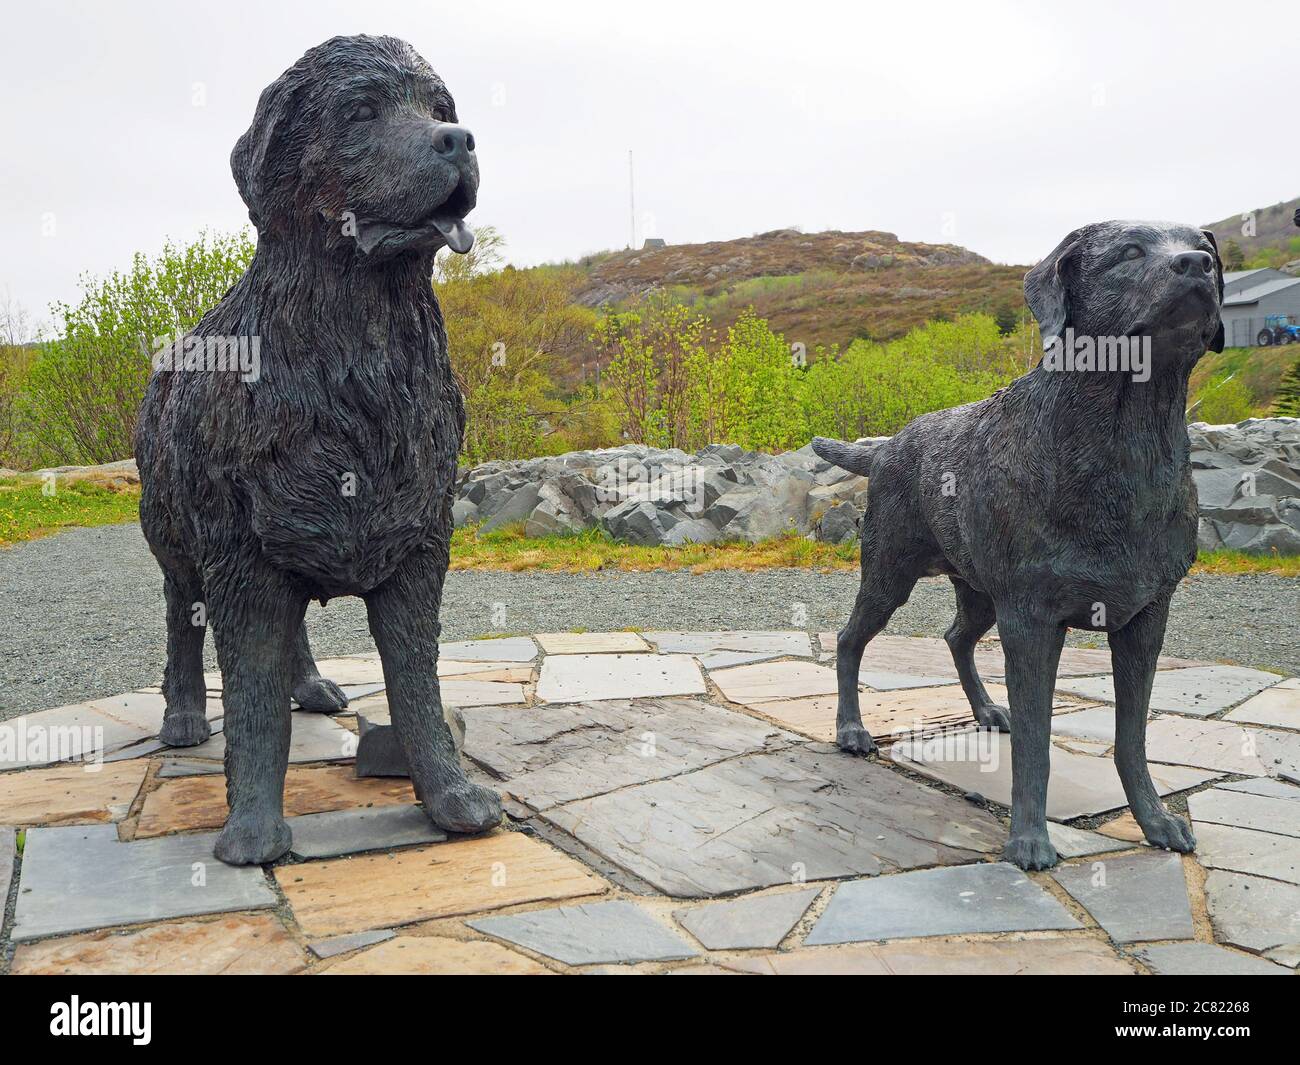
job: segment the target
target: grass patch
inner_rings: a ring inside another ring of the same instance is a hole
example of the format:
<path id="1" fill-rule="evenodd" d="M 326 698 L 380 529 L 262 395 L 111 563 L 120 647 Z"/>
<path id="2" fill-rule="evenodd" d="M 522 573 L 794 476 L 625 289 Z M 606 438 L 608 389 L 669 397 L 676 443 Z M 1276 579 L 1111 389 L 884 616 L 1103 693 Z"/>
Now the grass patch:
<path id="1" fill-rule="evenodd" d="M 703 572 L 718 570 L 758 571 L 773 568 L 797 568 L 823 572 L 858 570 L 858 544 L 834 545 L 808 540 L 794 531 L 760 543 L 732 542 L 671 547 L 637 546 L 617 542 L 601 529 L 590 529 L 568 536 L 529 538 L 524 535 L 522 522 L 484 534 L 471 526 L 454 531 L 451 547 L 451 570 L 588 572 L 638 572 L 656 570 Z M 139 490 L 118 491 L 82 482 L 60 487 L 54 495 L 43 495 L 40 482 L 25 480 L 0 481 L 0 549 L 72 528 L 138 521 Z M 1234 551 L 1202 552 L 1191 572 L 1221 574 L 1265 573 L 1300 578 L 1300 556 L 1256 556 Z"/>
<path id="2" fill-rule="evenodd" d="M 44 495 L 41 481 L 25 480 L 0 480 L 0 547 L 7 547 L 66 529 L 137 521 L 139 516 L 139 491 L 114 491 L 101 486 L 76 482 L 60 487 L 51 495 Z"/>
<path id="3" fill-rule="evenodd" d="M 805 568 L 824 571 L 857 570 L 858 545 L 833 545 L 810 541 L 794 532 L 756 544 L 741 542 L 685 545 L 680 547 L 635 546 L 616 542 L 600 529 L 591 529 L 567 537 L 526 538 L 521 524 L 483 533 L 469 526 L 454 532 L 451 549 L 451 570 L 496 570 L 514 572 L 537 570 L 568 572 L 683 570 L 698 573 L 724 569 L 752 571 L 780 567 Z"/>
<path id="4" fill-rule="evenodd" d="M 1288 577 L 1300 577 L 1300 556 L 1264 555 L 1252 555 L 1230 550 L 1200 553 L 1191 573 L 1241 574 L 1252 573 L 1265 573 Z"/>

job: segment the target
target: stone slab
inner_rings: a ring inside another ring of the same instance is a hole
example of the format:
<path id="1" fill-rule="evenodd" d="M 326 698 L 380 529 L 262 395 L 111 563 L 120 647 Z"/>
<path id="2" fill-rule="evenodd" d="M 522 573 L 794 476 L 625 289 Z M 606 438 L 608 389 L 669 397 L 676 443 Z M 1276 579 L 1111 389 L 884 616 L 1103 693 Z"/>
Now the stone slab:
<path id="1" fill-rule="evenodd" d="M 518 663 L 531 662 L 537 655 L 537 648 L 532 639 L 525 637 L 508 637 L 479 640 L 469 640 L 439 644 L 439 656 L 460 661 L 482 661 Z"/>
<path id="2" fill-rule="evenodd" d="M 1097 854 L 1111 852 L 1127 848 L 1126 844 L 1116 839 L 1102 834 L 1049 821 L 1047 825 L 1049 837 L 1061 858 L 1067 860 Z"/>
<path id="3" fill-rule="evenodd" d="M 772 893 L 713 903 L 675 912 L 674 916 L 680 925 L 693 935 L 708 950 L 733 950 L 777 947 L 800 920 L 822 889 L 814 887 L 790 892 Z"/>
<path id="4" fill-rule="evenodd" d="M 1282 683 L 1259 693 L 1226 715 L 1227 720 L 1295 730 L 1300 730 L 1300 688 Z"/>
<path id="5" fill-rule="evenodd" d="M 1258 877 L 1212 869 L 1205 880 L 1206 903 L 1217 941 L 1259 953 L 1284 953 L 1295 958 L 1292 967 L 1300 961 L 1300 887 Z"/>
<path id="6" fill-rule="evenodd" d="M 1193 942 L 1143 947 L 1134 954 L 1156 975 L 1185 976 L 1226 976 L 1291 975 L 1290 969 L 1251 955 L 1240 953 L 1214 944 Z"/>
<path id="7" fill-rule="evenodd" d="M 125 932 L 101 931 L 66 938 L 18 945 L 11 972 L 18 975 L 288 975 L 302 971 L 307 961 L 305 954 L 276 918 L 270 915 L 232 915 L 210 921 L 170 922 Z"/>
<path id="8" fill-rule="evenodd" d="M 1195 933 L 1181 857 L 1177 854 L 1147 852 L 1096 860 L 1078 865 L 1058 867 L 1050 874 L 1068 893 L 1088 911 L 1114 942 L 1123 943 L 1194 938 Z"/>
<path id="9" fill-rule="evenodd" d="M 439 691 L 444 707 L 455 707 L 459 708 L 490 705 L 507 705 L 522 706 L 528 701 L 524 684 L 485 680 L 476 678 L 449 678 L 439 682 Z"/>
<path id="10" fill-rule="evenodd" d="M 576 861 L 520 832 L 498 831 L 489 835 L 377 855 L 363 855 L 277 868 L 275 875 L 306 937 L 320 938 L 502 908 L 529 902 L 552 901 L 603 893 L 608 885 Z"/>
<path id="11" fill-rule="evenodd" d="M 1293 799 L 1254 794 L 1215 788 L 1190 796 L 1188 802 L 1189 813 L 1198 821 L 1300 838 L 1300 808 L 1293 805 Z"/>
<path id="12" fill-rule="evenodd" d="M 1276 674 L 1241 667 L 1216 665 L 1158 671 L 1154 678 L 1150 703 L 1150 709 L 1202 717 L 1212 715 L 1246 699 L 1278 681 Z M 1088 698 L 1114 703 L 1114 679 L 1108 676 L 1057 682 L 1056 689 Z"/>
<path id="13" fill-rule="evenodd" d="M 300 764 L 331 761 L 344 761 L 355 756 L 357 736 L 325 714 L 310 712 L 293 712 L 291 718 L 289 764 Z M 210 738 L 202 744 L 184 749 L 187 757 L 220 761 L 225 758 L 226 736 L 223 732 Z"/>
<path id="14" fill-rule="evenodd" d="M 222 763 L 217 761 L 170 757 L 164 759 L 157 773 L 157 778 L 162 780 L 188 776 L 221 774 L 225 771 Z"/>
<path id="15" fill-rule="evenodd" d="M 515 679 L 531 679 L 532 666 L 528 665 L 521 666 L 516 663 L 504 662 L 494 662 L 489 660 L 477 661 L 464 661 L 448 659 L 440 657 L 437 664 L 437 674 L 438 678 L 472 676 L 505 672 L 516 670 L 528 671 L 529 676 Z"/>
<path id="16" fill-rule="evenodd" d="M 549 655 L 542 663 L 536 694 L 539 702 L 567 703 L 597 700 L 647 698 L 706 693 L 706 683 L 698 665 L 691 657 L 684 655 L 626 654 L 587 654 L 583 655 Z"/>
<path id="17" fill-rule="evenodd" d="M 1300 801 L 1300 787 L 1283 781 L 1267 777 L 1259 777 L 1240 781 L 1219 783 L 1216 787 L 1220 790 L 1226 790 L 1285 799 L 1292 801 Z"/>
<path id="18" fill-rule="evenodd" d="M 388 928 L 375 930 L 317 940 L 307 943 L 308 949 L 319 958 L 326 959 L 378 944 L 394 938 L 397 934 Z"/>
<path id="19" fill-rule="evenodd" d="M 739 665 L 748 664 L 772 660 L 782 656 L 765 652 L 746 652 L 722 650 L 704 653 L 696 656 L 701 666 L 708 670 L 721 669 Z"/>
<path id="20" fill-rule="evenodd" d="M 556 654 L 638 653 L 652 651 L 650 645 L 638 634 L 630 632 L 576 633 L 538 633 L 533 636 L 546 654 Z"/>
<path id="21" fill-rule="evenodd" d="M 337 810 L 288 818 L 293 838 L 291 854 L 304 859 L 317 859 L 445 841 L 448 836 L 432 824 L 420 805 L 391 805 L 371 808 Z"/>
<path id="22" fill-rule="evenodd" d="M 571 965 L 610 963 L 621 964 L 689 958 L 697 953 L 687 942 L 634 903 L 623 900 L 616 900 L 477 919 L 467 922 L 474 929 Z"/>
<path id="23" fill-rule="evenodd" d="M 1248 726 L 1225 720 L 1199 720 L 1164 716 L 1148 726 L 1147 751 L 1150 761 L 1198 767 L 1254 777 L 1267 776 L 1276 777 L 1283 773 L 1300 774 L 1300 735 Z"/>
<path id="24" fill-rule="evenodd" d="M 727 959 L 724 964 L 734 971 L 759 974 L 790 975 L 1015 975 L 1038 976 L 1073 975 L 1133 975 L 1133 969 L 1104 944 L 1092 938 L 1077 936 L 1056 936 L 1028 939 L 978 940 L 943 938 L 913 942 L 895 942 L 800 949 L 785 953 Z"/>
<path id="25" fill-rule="evenodd" d="M 66 761 L 93 762 L 101 755 L 152 738 L 153 733 L 148 729 L 125 723 L 85 703 L 42 711 L 0 722 L 0 771 L 49 765 Z"/>
<path id="26" fill-rule="evenodd" d="M 785 700 L 814 696 L 835 694 L 837 690 L 836 674 L 833 669 L 805 661 L 773 662 L 741 666 L 713 671 L 710 676 L 728 700 L 744 705 L 751 705 L 766 701 Z"/>
<path id="27" fill-rule="evenodd" d="M 505 792 L 535 810 L 698 768 L 735 755 L 784 746 L 788 738 L 772 725 L 692 699 L 657 699 L 637 701 L 607 701 L 558 706 L 542 705 L 522 713 L 496 707 L 465 710 L 465 754 L 501 779 Z"/>
<path id="28" fill-rule="evenodd" d="M 573 802 L 544 812 L 543 819 L 616 865 L 673 897 L 706 897 L 800 881 L 876 874 L 897 869 L 972 861 L 1002 848 L 1006 836 L 1002 825 L 986 811 L 906 779 L 884 767 L 834 751 L 801 746 L 787 750 L 732 758 L 699 770 Z"/>
<path id="29" fill-rule="evenodd" d="M 1194 828 L 1197 840 L 1197 857 L 1202 866 L 1248 874 L 1300 885 L 1300 838 L 1195 821 Z"/>
<path id="30" fill-rule="evenodd" d="M 408 780 L 357 779 L 347 766 L 305 767 L 290 766 L 286 777 L 284 807 L 286 817 L 359 807 L 415 803 L 415 797 Z M 225 777 L 204 775 L 167 780 L 146 796 L 136 830 L 137 839 L 178 832 L 220 828 L 228 816 Z"/>
<path id="31" fill-rule="evenodd" d="M 116 719 L 124 724 L 138 728 L 153 736 L 161 730 L 165 709 L 165 700 L 161 693 L 134 691 L 119 695 L 91 700 L 84 705 Z M 223 715 L 221 700 L 210 696 L 206 701 L 205 716 L 210 722 Z"/>
<path id="32" fill-rule="evenodd" d="M 810 635 L 805 632 L 780 630 L 765 631 L 751 630 L 703 632 L 650 632 L 643 634 L 662 653 L 706 654 L 715 651 L 727 651 L 810 657 L 812 653 Z"/>
<path id="33" fill-rule="evenodd" d="M 214 835 L 204 833 L 124 843 L 118 841 L 116 825 L 95 825 L 83 827 L 38 828 L 27 831 L 13 936 L 14 942 L 120 925 L 150 922 L 211 913 L 275 907 L 277 900 L 259 867 L 229 867 L 213 857 Z"/>
<path id="34" fill-rule="evenodd" d="M 382 684 L 384 680 L 382 663 L 378 655 L 343 656 L 336 658 L 317 660 L 316 665 L 321 676 L 344 688 L 353 685 Z"/>
<path id="35" fill-rule="evenodd" d="M 807 946 L 864 941 L 974 933 L 1072 929 L 1081 926 L 1058 901 L 1009 863 L 1001 862 L 922 870 L 840 884 L 827 907 L 804 941 Z"/>
<path id="36" fill-rule="evenodd" d="M 1108 746 L 1113 745 L 1115 741 L 1115 710 L 1113 706 L 1098 706 L 1071 712 L 1057 714 L 1053 717 L 1051 729 L 1053 735 L 1094 742 Z"/>
<path id="37" fill-rule="evenodd" d="M 495 943 L 479 941 L 463 941 L 437 936 L 403 936 L 388 939 L 380 945 L 350 957 L 326 970 L 324 975 L 551 975 L 551 971 L 532 959 Z"/>
<path id="38" fill-rule="evenodd" d="M 892 745 L 891 757 L 909 768 L 968 792 L 975 792 L 1009 807 L 1011 796 L 1011 745 L 1009 735 L 980 730 L 921 740 L 907 740 Z M 1065 821 L 1084 816 L 1093 816 L 1128 804 L 1112 759 L 1074 753 L 1053 745 L 1049 751 L 1050 767 L 1047 814 L 1052 820 Z M 1151 765 L 1151 775 L 1161 796 L 1193 787 L 1215 778 L 1216 774 L 1179 766 Z"/>
<path id="39" fill-rule="evenodd" d="M 149 765 L 145 759 L 101 766 L 69 764 L 0 775 L 0 825 L 31 826 L 39 825 L 80 824 L 123 820 L 148 773 Z"/>
<path id="40" fill-rule="evenodd" d="M 900 691 L 947 686 L 952 684 L 954 678 L 944 675 L 933 676 L 899 673 L 867 669 L 861 669 L 858 676 L 859 683 L 879 692 Z"/>

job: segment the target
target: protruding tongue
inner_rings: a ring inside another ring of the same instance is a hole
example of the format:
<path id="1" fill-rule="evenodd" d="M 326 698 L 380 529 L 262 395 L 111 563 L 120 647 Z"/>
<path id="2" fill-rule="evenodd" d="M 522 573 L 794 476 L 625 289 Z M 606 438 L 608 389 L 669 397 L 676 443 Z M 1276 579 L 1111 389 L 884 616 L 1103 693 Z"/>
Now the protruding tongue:
<path id="1" fill-rule="evenodd" d="M 434 215 L 433 224 L 443 236 L 451 250 L 459 254 L 465 254 L 472 248 L 474 241 L 474 235 L 463 219 L 455 218 L 440 218 Z"/>

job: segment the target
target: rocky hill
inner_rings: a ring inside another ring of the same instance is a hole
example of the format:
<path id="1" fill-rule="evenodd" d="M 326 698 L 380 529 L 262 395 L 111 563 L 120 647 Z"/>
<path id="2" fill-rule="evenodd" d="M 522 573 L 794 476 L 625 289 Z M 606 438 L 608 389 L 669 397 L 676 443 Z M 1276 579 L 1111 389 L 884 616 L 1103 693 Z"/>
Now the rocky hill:
<path id="1" fill-rule="evenodd" d="M 880 231 L 804 233 L 786 228 L 734 240 L 603 253 L 579 261 L 578 301 L 588 306 L 620 305 L 658 287 L 668 288 L 709 315 L 717 325 L 725 325 L 749 305 L 789 339 L 803 341 L 811 350 L 818 345 L 845 344 L 857 337 L 891 339 L 926 321 L 980 310 L 1010 321 L 1023 313 L 1022 283 L 1025 267 L 998 265 L 961 246 L 902 241 L 894 234 Z"/>
<path id="2" fill-rule="evenodd" d="M 1204 226 L 1213 232 L 1222 252 L 1230 241 L 1235 241 L 1248 261 L 1261 254 L 1275 253 L 1274 258 L 1281 260 L 1270 264 L 1300 275 L 1300 230 L 1294 224 L 1295 213 L 1300 207 L 1300 197 L 1245 213 L 1253 217 L 1254 236 L 1242 232 L 1248 221 L 1238 214 Z"/>

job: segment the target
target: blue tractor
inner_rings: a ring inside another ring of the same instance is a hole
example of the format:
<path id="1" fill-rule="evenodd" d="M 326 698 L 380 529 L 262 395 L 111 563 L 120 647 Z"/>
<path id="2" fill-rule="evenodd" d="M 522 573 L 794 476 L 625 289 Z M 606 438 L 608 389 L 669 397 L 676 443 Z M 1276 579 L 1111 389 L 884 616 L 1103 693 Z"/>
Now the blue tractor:
<path id="1" fill-rule="evenodd" d="M 1265 326 L 1259 333 L 1257 337 L 1258 344 L 1262 346 L 1269 346 L 1275 344 L 1300 343 L 1300 324 L 1293 323 L 1289 315 L 1282 314 L 1265 317 Z"/>

